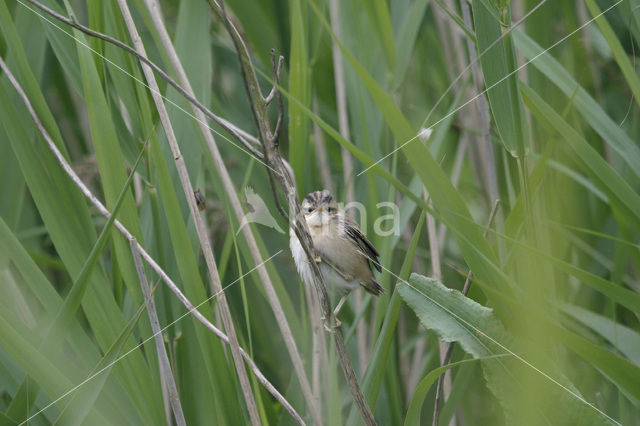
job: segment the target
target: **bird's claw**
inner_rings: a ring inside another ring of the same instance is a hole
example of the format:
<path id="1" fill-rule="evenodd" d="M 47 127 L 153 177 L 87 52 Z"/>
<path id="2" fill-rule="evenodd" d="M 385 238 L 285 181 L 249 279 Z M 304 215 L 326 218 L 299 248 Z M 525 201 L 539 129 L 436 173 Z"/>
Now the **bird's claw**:
<path id="1" fill-rule="evenodd" d="M 316 255 L 316 257 L 314 259 L 315 263 L 318 264 L 322 263 L 322 259 L 320 255 Z M 305 258 L 304 260 L 306 263 L 310 263 L 309 259 Z"/>
<path id="2" fill-rule="evenodd" d="M 338 318 L 334 316 L 335 324 L 330 326 L 329 322 L 326 321 L 326 317 L 322 315 L 321 320 L 323 323 L 324 329 L 329 333 L 335 333 L 335 330 L 339 327 L 340 327 L 342 323 L 341 322 Z"/>

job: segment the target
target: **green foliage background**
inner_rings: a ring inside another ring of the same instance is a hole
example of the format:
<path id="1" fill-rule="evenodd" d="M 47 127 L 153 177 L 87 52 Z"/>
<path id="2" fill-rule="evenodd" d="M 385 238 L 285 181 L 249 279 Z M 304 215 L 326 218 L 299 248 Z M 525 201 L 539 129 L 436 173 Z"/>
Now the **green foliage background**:
<path id="1" fill-rule="evenodd" d="M 331 23 L 328 0 L 229 0 L 225 4 L 250 48 L 266 94 L 270 87 L 270 48 L 286 57 L 282 81 L 286 118 L 280 145 L 294 172 L 300 196 L 324 186 L 317 150 L 326 150 L 331 190 L 344 202 L 349 183 L 368 212 L 365 232 L 379 249 L 385 269 L 378 279 L 387 290 L 379 299 L 352 296 L 340 315 L 349 351 L 367 400 L 380 424 L 430 424 L 434 413 L 435 379 L 445 369 L 451 373 L 451 389 L 440 415 L 440 423 L 475 424 L 640 424 L 640 79 L 636 59 L 640 38 L 640 0 L 548 0 L 521 23 L 517 21 L 539 4 L 537 0 L 469 0 L 470 23 L 458 0 L 339 0 L 339 20 Z M 167 423 L 156 351 L 128 243 L 85 199 L 54 158 L 5 74 L 0 81 L 0 423 L 5 424 L 158 424 Z M 0 0 L 0 53 L 24 89 L 46 129 L 82 179 L 133 234 L 196 306 L 211 296 L 197 238 L 166 139 L 137 60 L 116 47 L 74 31 L 20 0 Z M 268 378 L 307 421 L 312 422 L 273 315 L 239 225 L 187 101 L 159 79 L 191 179 L 207 198 L 205 217 L 240 342 Z M 250 421 L 228 349 L 193 318 L 161 282 L 154 296 L 187 424 L 242 424 Z M 199 101 L 250 134 L 256 134 L 232 43 L 205 1 L 161 1 L 165 23 Z M 283 250 L 266 264 L 310 378 L 316 377 L 325 424 L 356 424 L 359 419 L 330 344 L 327 371 L 313 372 L 312 330 L 305 294 L 288 251 L 288 234 L 252 223 L 251 228 L 265 260 Z M 277 212 L 264 165 L 236 147 L 232 135 L 210 122 L 239 196 L 249 187 L 262 197 L 283 230 L 288 226 Z M 116 1 L 43 1 L 47 6 L 131 45 Z M 142 0 L 129 4 L 150 58 L 173 76 L 173 72 Z M 336 42 L 343 61 L 350 138 L 339 133 L 332 44 Z M 250 375 L 263 424 L 293 424 L 289 415 Z M 384 201 L 398 203 L 401 235 L 377 236 L 372 227 Z M 441 280 L 434 280 L 428 233 L 438 230 Z M 451 367 L 440 369 L 439 340 L 456 342 Z M 352 156 L 356 172 L 344 181 L 343 155 Z M 217 324 L 214 298 L 198 309 Z M 468 298 L 460 294 L 468 269 L 474 272 Z M 496 196 L 500 201 L 497 219 L 486 227 Z M 480 56 L 473 78 L 468 47 Z M 126 181 L 141 151 L 142 157 L 132 181 Z M 114 365 L 85 383 L 92 373 L 116 360 Z M 416 137 L 425 127 L 434 130 L 428 140 Z M 424 219 L 427 212 L 435 217 L 435 228 Z"/>

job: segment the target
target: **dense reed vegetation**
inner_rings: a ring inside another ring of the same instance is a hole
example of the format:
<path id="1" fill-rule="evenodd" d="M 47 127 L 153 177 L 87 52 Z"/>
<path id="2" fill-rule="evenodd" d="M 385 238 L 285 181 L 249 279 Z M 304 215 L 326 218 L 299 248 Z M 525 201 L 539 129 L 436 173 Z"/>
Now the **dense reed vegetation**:
<path id="1" fill-rule="evenodd" d="M 640 39 L 640 0 L 226 0 L 224 6 L 217 0 L 0 0 L 0 369 L 0 424 L 305 424 L 352 425 L 363 423 L 362 411 L 370 410 L 378 424 L 640 424 L 640 78 L 636 61 Z M 357 409 L 332 337 L 324 328 L 315 292 L 303 285 L 289 253 L 289 222 L 279 211 L 287 196 L 272 181 L 249 99 L 232 28 L 245 42 L 275 129 L 279 111 L 284 116 L 278 147 L 296 182 L 298 197 L 326 187 L 351 209 L 381 256 L 383 296 L 376 298 L 362 291 L 352 294 L 340 314 L 340 331 L 366 404 Z M 76 22 L 131 46 L 127 49 L 68 25 Z M 154 72 L 138 56 L 143 55 L 158 66 Z M 277 73 L 277 56 L 285 58 L 282 72 Z M 187 100 L 194 97 L 208 112 Z"/>

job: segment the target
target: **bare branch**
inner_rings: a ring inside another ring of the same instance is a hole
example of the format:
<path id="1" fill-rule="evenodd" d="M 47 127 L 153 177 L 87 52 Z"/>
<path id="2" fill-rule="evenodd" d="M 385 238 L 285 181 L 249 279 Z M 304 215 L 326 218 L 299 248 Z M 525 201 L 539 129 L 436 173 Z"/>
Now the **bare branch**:
<path id="1" fill-rule="evenodd" d="M 270 104 L 271 102 L 279 91 L 277 89 L 277 85 L 279 84 L 281 72 L 284 60 L 284 57 L 282 56 L 279 57 L 277 64 L 275 59 L 276 57 L 275 53 L 275 49 L 271 49 L 271 60 L 272 72 L 274 76 L 274 80 L 276 83 L 269 94 L 264 100 L 266 104 Z"/>
<path id="2" fill-rule="evenodd" d="M 86 186 L 68 163 L 50 136 L 37 115 L 24 91 L 2 59 L 0 57 L 0 67 L 18 93 L 21 98 L 40 133 L 63 169 L 75 184 L 87 198 L 106 219 L 112 215 L 108 210 Z M 160 277 L 163 281 L 192 315 L 221 340 L 226 344 L 230 344 L 229 338 L 200 313 L 197 309 L 188 299 L 168 275 L 143 248 L 137 241 L 135 247 L 139 254 Z M 305 425 L 304 421 L 291 405 L 266 378 L 244 349 L 240 348 L 240 353 L 252 370 L 260 382 L 284 407 L 300 425 Z M 114 226 L 128 240 L 135 239 L 132 234 L 119 220 L 115 219 Z"/>
<path id="3" fill-rule="evenodd" d="M 270 139 L 270 142 L 278 146 L 279 142 L 279 136 L 283 120 L 284 108 L 282 94 L 277 88 L 279 86 L 282 68 L 284 61 L 284 56 L 279 56 L 277 67 L 275 61 L 275 50 L 272 48 L 271 54 L 272 70 L 275 83 L 270 94 L 265 100 L 268 105 L 273 98 L 273 94 L 275 93 L 278 99 L 278 110 L 276 123 Z"/>

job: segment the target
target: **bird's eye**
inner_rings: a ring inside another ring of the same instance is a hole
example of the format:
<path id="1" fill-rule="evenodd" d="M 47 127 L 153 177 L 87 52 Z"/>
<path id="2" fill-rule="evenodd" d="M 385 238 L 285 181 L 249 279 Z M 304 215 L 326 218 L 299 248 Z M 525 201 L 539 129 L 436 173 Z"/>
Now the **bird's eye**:
<path id="1" fill-rule="evenodd" d="M 313 210 L 313 208 L 312 207 L 308 207 L 306 210 L 307 213 L 311 213 Z"/>
<path id="2" fill-rule="evenodd" d="M 336 209 L 333 207 L 329 207 L 327 210 L 329 214 L 331 214 L 335 213 Z"/>

